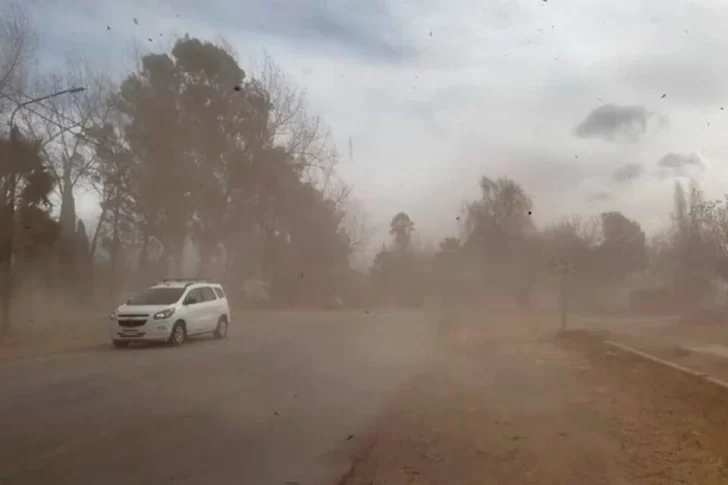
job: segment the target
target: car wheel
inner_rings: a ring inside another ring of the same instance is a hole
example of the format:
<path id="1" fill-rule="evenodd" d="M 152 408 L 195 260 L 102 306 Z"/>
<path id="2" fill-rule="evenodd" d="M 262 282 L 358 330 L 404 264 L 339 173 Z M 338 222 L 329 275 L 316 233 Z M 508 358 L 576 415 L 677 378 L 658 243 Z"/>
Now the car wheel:
<path id="1" fill-rule="evenodd" d="M 114 340 L 113 342 L 113 346 L 116 348 L 128 348 L 129 344 L 129 342 L 124 341 Z"/>
<path id="2" fill-rule="evenodd" d="M 223 339 L 227 336 L 228 328 L 228 322 L 226 317 L 222 316 L 219 320 L 216 329 L 214 333 L 215 338 L 219 339 Z"/>
<path id="3" fill-rule="evenodd" d="M 185 341 L 187 337 L 186 330 L 185 326 L 183 322 L 176 322 L 173 327 L 169 338 L 168 343 L 172 346 L 178 346 L 182 345 Z"/>

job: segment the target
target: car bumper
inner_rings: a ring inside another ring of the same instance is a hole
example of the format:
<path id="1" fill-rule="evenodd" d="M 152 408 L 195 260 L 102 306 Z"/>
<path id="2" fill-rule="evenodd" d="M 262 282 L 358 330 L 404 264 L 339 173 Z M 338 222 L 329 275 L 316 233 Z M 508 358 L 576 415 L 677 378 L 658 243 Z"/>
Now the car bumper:
<path id="1" fill-rule="evenodd" d="M 152 321 L 140 326 L 131 327 L 119 325 L 117 322 L 112 322 L 109 329 L 111 340 L 120 341 L 165 341 L 169 339 L 172 327 L 172 322 L 164 321 Z"/>

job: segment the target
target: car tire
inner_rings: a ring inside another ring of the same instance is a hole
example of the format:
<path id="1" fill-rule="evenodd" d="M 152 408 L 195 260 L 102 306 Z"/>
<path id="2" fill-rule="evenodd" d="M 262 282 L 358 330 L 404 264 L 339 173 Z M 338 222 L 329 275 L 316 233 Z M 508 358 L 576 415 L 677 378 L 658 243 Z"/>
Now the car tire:
<path id="1" fill-rule="evenodd" d="M 168 345 L 176 347 L 182 345 L 186 341 L 187 337 L 186 328 L 184 322 L 179 321 L 174 324 L 168 340 Z"/>
<path id="2" fill-rule="evenodd" d="M 117 340 L 114 340 L 112 343 L 115 348 L 128 348 L 129 346 L 129 342 Z"/>
<path id="3" fill-rule="evenodd" d="M 214 337 L 217 339 L 223 339 L 227 336 L 228 330 L 228 321 L 226 316 L 221 316 L 218 321 L 217 327 L 214 333 Z"/>

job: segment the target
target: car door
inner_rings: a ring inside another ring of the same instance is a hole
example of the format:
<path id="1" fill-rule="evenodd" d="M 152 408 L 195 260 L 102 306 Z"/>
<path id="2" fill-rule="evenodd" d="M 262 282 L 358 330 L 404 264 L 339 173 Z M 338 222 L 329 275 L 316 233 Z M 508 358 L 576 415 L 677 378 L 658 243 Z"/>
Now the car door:
<path id="1" fill-rule="evenodd" d="M 188 334 L 192 334 L 192 335 L 204 332 L 206 327 L 205 316 L 205 303 L 203 294 L 200 288 L 194 288 L 190 290 L 185 298 L 185 320 L 187 327 Z"/>
<path id="2" fill-rule="evenodd" d="M 219 312 L 217 310 L 218 305 L 217 302 L 217 297 L 211 287 L 201 287 L 201 291 L 203 298 L 204 315 L 203 319 L 205 323 L 205 331 L 213 331 L 216 329 L 219 316 Z"/>

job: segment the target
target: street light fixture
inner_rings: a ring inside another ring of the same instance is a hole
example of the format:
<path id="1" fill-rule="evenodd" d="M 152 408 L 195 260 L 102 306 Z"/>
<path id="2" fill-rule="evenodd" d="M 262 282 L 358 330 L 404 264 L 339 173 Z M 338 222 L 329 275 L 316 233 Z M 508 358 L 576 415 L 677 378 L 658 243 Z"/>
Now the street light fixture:
<path id="1" fill-rule="evenodd" d="M 11 114 L 10 122 L 9 122 L 11 129 L 11 137 L 12 135 L 12 130 L 15 126 L 14 121 L 16 114 L 23 108 L 28 105 L 36 103 L 65 94 L 75 94 L 86 91 L 86 87 L 75 87 L 59 91 L 46 95 L 28 100 L 24 102 L 18 104 Z"/>
<path id="2" fill-rule="evenodd" d="M 14 268 L 15 219 L 17 179 L 17 174 L 12 171 L 9 175 L 9 198 L 8 202 L 10 227 L 7 243 L 6 266 L 0 313 L 0 338 L 4 337 L 10 329 L 10 313 L 12 301 L 12 292 L 14 284 Z M 15 124 L 15 116 L 21 109 L 29 105 L 62 95 L 69 94 L 76 94 L 85 91 L 86 87 L 72 87 L 46 95 L 34 98 L 18 104 L 12 113 L 9 121 L 10 129 L 10 142 L 11 146 L 19 140 L 20 136 L 19 130 Z"/>

